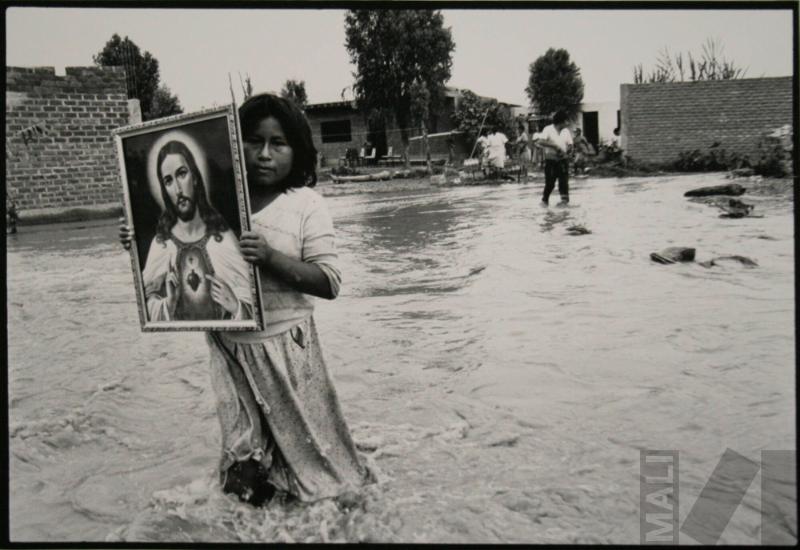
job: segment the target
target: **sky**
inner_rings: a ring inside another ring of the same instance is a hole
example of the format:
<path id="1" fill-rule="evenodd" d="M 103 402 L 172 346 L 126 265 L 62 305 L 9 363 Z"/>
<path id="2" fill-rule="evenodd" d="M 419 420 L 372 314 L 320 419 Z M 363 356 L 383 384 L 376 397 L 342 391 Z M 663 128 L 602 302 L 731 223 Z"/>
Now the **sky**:
<path id="1" fill-rule="evenodd" d="M 239 75 L 249 74 L 256 91 L 279 91 L 287 78 L 304 80 L 310 103 L 337 101 L 353 81 L 353 71 L 344 44 L 344 10 L 327 9 L 284 10 L 261 9 L 225 9 L 33 8 L 17 7 L 6 10 L 6 66 L 53 66 L 63 74 L 63 67 L 92 65 L 92 58 L 114 33 L 127 36 L 159 61 L 161 79 L 180 100 L 186 112 L 230 102 L 228 75 L 232 76 L 236 93 L 240 97 Z M 619 84 L 633 82 L 633 66 L 654 67 L 660 52 L 666 47 L 674 53 L 691 51 L 697 57 L 709 37 L 723 46 L 723 56 L 746 70 L 746 77 L 792 75 L 792 11 L 759 8 L 747 10 L 623 10 L 443 9 L 445 26 L 450 27 L 455 45 L 450 86 L 463 88 L 510 103 L 528 106 L 526 90 L 531 62 L 551 48 L 565 48 L 582 73 L 585 102 L 619 101 Z"/>

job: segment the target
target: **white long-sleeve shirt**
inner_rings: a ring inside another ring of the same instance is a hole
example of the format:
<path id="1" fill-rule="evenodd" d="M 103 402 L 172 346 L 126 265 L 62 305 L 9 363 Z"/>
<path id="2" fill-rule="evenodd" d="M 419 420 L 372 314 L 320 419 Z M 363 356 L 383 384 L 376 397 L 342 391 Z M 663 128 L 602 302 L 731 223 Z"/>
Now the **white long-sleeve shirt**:
<path id="1" fill-rule="evenodd" d="M 323 198 L 311 188 L 303 187 L 288 189 L 251 218 L 251 230 L 262 234 L 271 247 L 294 259 L 312 263 L 320 267 L 328 279 L 333 297 L 339 294 L 341 279 L 335 245 L 335 236 L 331 217 Z M 259 268 L 264 314 L 265 330 L 252 332 L 226 332 L 226 338 L 236 342 L 254 343 L 289 330 L 313 314 L 315 298 L 294 289 L 265 270 Z"/>

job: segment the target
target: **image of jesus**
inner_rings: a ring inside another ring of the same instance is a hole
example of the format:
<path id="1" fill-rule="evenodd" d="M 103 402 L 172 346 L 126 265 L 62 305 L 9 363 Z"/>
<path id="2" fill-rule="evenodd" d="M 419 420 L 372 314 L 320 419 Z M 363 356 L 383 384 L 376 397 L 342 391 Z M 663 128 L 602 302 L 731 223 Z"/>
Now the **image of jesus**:
<path id="1" fill-rule="evenodd" d="M 166 143 L 159 151 L 156 163 L 156 171 L 163 204 L 163 210 L 144 266 L 143 277 L 149 321 L 214 320 L 244 320 L 253 318 L 253 308 L 250 289 L 249 266 L 240 254 L 237 238 L 219 212 L 209 203 L 202 175 L 189 148 L 180 141 L 174 140 Z"/>

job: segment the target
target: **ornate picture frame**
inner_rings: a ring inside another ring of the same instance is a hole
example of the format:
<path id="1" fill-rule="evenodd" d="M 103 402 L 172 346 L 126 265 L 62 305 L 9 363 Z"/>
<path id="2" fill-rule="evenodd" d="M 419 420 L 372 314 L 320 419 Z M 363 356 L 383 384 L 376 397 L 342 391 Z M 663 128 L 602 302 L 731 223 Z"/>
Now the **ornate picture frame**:
<path id="1" fill-rule="evenodd" d="M 250 229 L 250 206 L 244 182 L 241 137 L 235 105 L 229 105 L 118 128 L 114 133 L 126 222 L 133 230 L 131 263 L 142 331 L 192 330 L 237 331 L 263 330 L 264 322 L 260 279 L 256 268 L 244 260 L 238 248 L 238 239 L 242 231 Z"/>

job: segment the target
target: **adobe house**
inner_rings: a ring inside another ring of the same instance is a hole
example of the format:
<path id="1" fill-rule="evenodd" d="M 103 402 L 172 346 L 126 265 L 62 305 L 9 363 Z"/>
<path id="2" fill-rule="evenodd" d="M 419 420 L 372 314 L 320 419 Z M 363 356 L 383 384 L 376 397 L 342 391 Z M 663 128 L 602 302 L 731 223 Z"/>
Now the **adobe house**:
<path id="1" fill-rule="evenodd" d="M 367 116 L 358 109 L 355 101 L 339 101 L 306 105 L 305 112 L 311 126 L 314 144 L 323 157 L 321 166 L 336 166 L 340 158 L 344 157 L 347 149 L 361 150 L 367 140 L 374 147 L 378 158 L 386 155 L 390 146 L 394 155 L 402 154 L 403 148 L 400 130 L 390 121 L 385 125 L 367 119 Z M 443 107 L 440 111 L 432 114 L 428 123 L 430 149 L 433 158 L 447 158 L 449 154 L 449 140 L 454 129 L 451 116 L 457 109 L 464 90 L 446 87 Z M 420 128 L 408 129 L 409 141 L 409 156 L 413 159 L 421 158 L 423 153 Z M 456 156 L 462 158 L 468 156 L 471 148 L 459 134 L 453 132 L 452 137 L 454 143 Z M 510 110 L 514 106 L 510 104 L 500 103 Z"/>
<path id="2" fill-rule="evenodd" d="M 320 154 L 320 165 L 325 166 L 336 166 L 338 159 L 344 156 L 346 150 L 350 148 L 359 149 L 370 134 L 365 116 L 358 109 L 355 101 L 338 101 L 333 102 L 310 104 L 306 106 L 305 113 L 311 127 L 313 143 Z M 371 138 L 370 143 L 376 143 Z M 385 149 L 381 152 L 385 154 Z"/>
<path id="3" fill-rule="evenodd" d="M 599 143 L 610 143 L 615 137 L 613 133 L 615 128 L 621 128 L 621 114 L 619 102 L 591 102 L 587 103 L 581 103 L 576 127 L 581 128 L 584 136 L 596 149 Z"/>
<path id="4" fill-rule="evenodd" d="M 621 127 L 621 114 L 619 102 L 609 101 L 607 102 L 586 102 L 580 104 L 578 113 L 569 126 L 574 129 L 580 128 L 584 136 L 595 148 L 601 143 L 609 143 L 614 139 L 613 130 Z M 541 131 L 543 127 L 551 122 L 549 115 L 539 113 L 534 109 L 522 109 L 514 113 L 525 115 L 536 131 Z"/>

